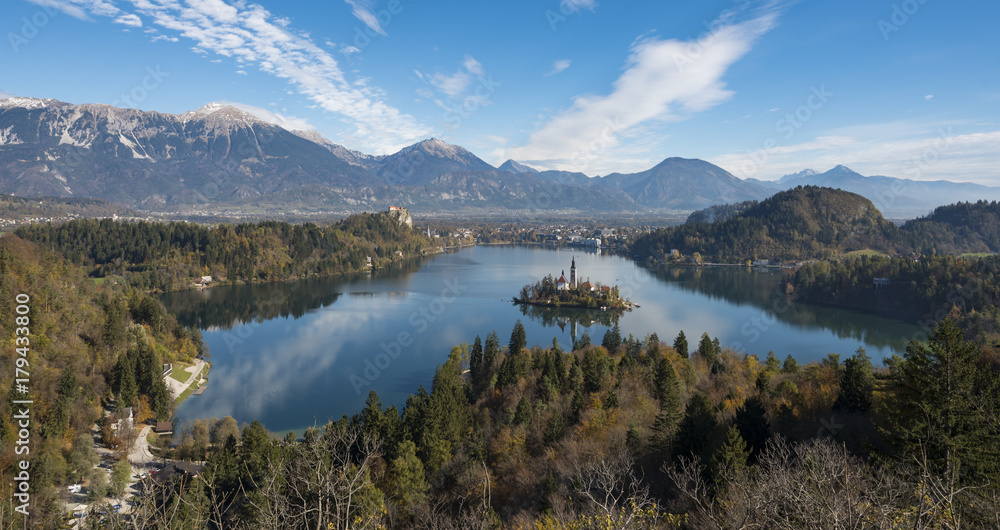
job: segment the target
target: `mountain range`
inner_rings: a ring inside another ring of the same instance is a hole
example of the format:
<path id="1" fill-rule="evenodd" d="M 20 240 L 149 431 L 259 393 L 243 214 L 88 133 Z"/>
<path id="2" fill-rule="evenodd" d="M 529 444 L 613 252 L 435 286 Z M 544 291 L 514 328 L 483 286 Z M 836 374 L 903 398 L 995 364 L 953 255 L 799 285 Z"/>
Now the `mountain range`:
<path id="1" fill-rule="evenodd" d="M 764 199 L 779 190 L 806 184 L 840 187 L 868 197 L 878 206 L 882 196 L 888 217 L 915 216 L 947 202 L 1000 196 L 1000 189 L 968 184 L 908 181 L 886 177 L 863 177 L 842 166 L 821 174 L 809 170 L 771 182 L 737 178 L 720 167 L 699 159 L 668 158 L 648 170 L 632 174 L 614 173 L 599 178 L 566 171 L 541 171 L 510 159 L 496 168 L 464 148 L 432 137 L 388 155 L 369 155 L 332 142 L 314 131 L 291 131 L 265 121 L 244 110 L 217 103 L 177 115 L 97 104 L 71 104 L 51 99 L 0 98 L 0 193 L 28 197 L 90 197 L 151 211 L 231 209 L 331 211 L 346 213 L 382 209 L 391 204 L 436 213 L 566 214 L 571 213 L 657 213 L 690 211 L 718 204 Z"/>

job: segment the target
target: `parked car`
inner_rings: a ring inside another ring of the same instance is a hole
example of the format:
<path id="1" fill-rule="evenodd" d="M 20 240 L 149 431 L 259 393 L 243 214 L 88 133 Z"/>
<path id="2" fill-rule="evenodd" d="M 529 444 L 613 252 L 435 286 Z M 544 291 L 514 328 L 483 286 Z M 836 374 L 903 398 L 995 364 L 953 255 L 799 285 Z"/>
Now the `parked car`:
<path id="1" fill-rule="evenodd" d="M 73 484 L 67 487 L 68 491 L 72 493 L 80 493 L 82 490 L 82 484 Z"/>

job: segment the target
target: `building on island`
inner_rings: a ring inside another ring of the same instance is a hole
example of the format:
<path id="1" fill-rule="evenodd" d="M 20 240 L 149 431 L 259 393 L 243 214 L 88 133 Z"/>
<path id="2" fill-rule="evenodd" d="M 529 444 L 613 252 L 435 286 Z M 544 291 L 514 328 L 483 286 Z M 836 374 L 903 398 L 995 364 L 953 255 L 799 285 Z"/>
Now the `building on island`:
<path id="1" fill-rule="evenodd" d="M 563 271 L 559 278 L 556 282 L 556 291 L 568 291 L 570 287 L 568 282 Z"/>
<path id="2" fill-rule="evenodd" d="M 570 286 L 571 289 L 576 289 L 578 281 L 577 276 L 577 269 L 575 263 L 575 256 L 574 254 L 571 264 Z"/>

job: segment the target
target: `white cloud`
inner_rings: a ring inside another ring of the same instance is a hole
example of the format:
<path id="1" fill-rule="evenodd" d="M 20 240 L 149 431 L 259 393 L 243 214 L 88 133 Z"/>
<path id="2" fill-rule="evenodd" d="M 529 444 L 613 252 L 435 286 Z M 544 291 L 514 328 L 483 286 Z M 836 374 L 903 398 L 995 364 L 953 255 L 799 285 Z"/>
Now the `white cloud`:
<path id="1" fill-rule="evenodd" d="M 565 70 L 570 67 L 572 61 L 569 59 L 560 59 L 554 61 L 552 68 L 549 72 L 544 75 L 551 76 L 559 73 Z"/>
<path id="2" fill-rule="evenodd" d="M 250 113 L 262 120 L 279 126 L 289 131 L 298 130 L 317 130 L 314 126 L 305 119 L 288 116 L 283 115 L 262 107 L 241 103 L 222 100 L 220 103 L 231 106 Z"/>
<path id="3" fill-rule="evenodd" d="M 8 98 L 19 97 L 15 95 L 1 90 L 0 90 L 0 99 L 6 99 Z"/>
<path id="4" fill-rule="evenodd" d="M 575 98 L 571 107 L 555 115 L 530 135 L 527 145 L 509 149 L 507 157 L 543 167 L 579 171 L 590 169 L 591 160 L 608 157 L 606 150 L 613 149 L 644 126 L 685 119 L 690 114 L 706 110 L 732 97 L 733 92 L 726 89 L 722 79 L 728 68 L 748 52 L 754 42 L 774 25 L 775 14 L 765 14 L 740 23 L 712 26 L 717 29 L 695 42 L 673 40 L 645 39 L 633 44 L 623 72 L 607 95 L 580 95 Z"/>
<path id="5" fill-rule="evenodd" d="M 72 17 L 82 20 L 90 20 L 90 18 L 85 10 L 78 6 L 72 3 L 59 0 L 29 0 L 30 2 L 43 7 L 53 8 L 67 14 Z"/>
<path id="6" fill-rule="evenodd" d="M 160 34 L 162 35 L 157 35 L 152 38 L 150 42 L 163 41 L 173 42 L 177 42 L 180 40 L 176 37 L 172 37 Z M 222 62 L 218 60 L 212 62 Z"/>
<path id="7" fill-rule="evenodd" d="M 172 34 L 167 40 L 182 38 L 192 41 L 194 53 L 232 58 L 244 71 L 253 66 L 260 70 L 288 82 L 292 93 L 306 97 L 321 108 L 336 115 L 354 129 L 343 132 L 341 141 L 371 152 L 382 153 L 393 152 L 429 135 L 430 129 L 385 102 L 385 95 L 380 89 L 348 80 L 334 56 L 304 34 L 288 27 L 289 21 L 273 15 L 261 5 L 245 1 L 229 4 L 220 0 L 129 0 L 145 24 Z M 75 4 L 62 6 L 67 10 L 77 6 L 78 14 L 84 16 L 119 17 L 123 12 L 105 0 L 75 0 Z M 56 0 L 32 0 L 38 3 L 57 3 Z"/>
<path id="8" fill-rule="evenodd" d="M 562 0 L 560 3 L 560 7 L 568 11 L 577 12 L 585 9 L 593 12 L 597 5 L 596 0 Z"/>
<path id="9" fill-rule="evenodd" d="M 933 94 L 929 94 L 924 97 L 925 100 L 930 100 L 934 98 L 934 96 Z"/>
<path id="10" fill-rule="evenodd" d="M 471 56 L 466 55 L 460 68 L 454 74 L 444 74 L 440 73 L 426 74 L 419 71 L 415 71 L 419 78 L 427 82 L 443 93 L 452 97 L 463 95 L 476 77 L 484 75 L 484 71 L 482 65 Z"/>
<path id="11" fill-rule="evenodd" d="M 122 24 L 127 26 L 136 27 L 142 27 L 142 22 L 138 16 L 134 14 L 123 14 L 114 20 L 115 23 Z"/>
<path id="12" fill-rule="evenodd" d="M 369 28 L 379 34 L 385 36 L 387 35 L 377 18 L 371 11 L 371 4 L 370 0 L 345 0 L 346 3 L 352 7 L 352 14 L 362 22 Z"/>
<path id="13" fill-rule="evenodd" d="M 244 75 L 244 76 L 248 75 L 246 71 L 241 69 L 242 70 L 236 70 L 235 74 Z"/>
<path id="14" fill-rule="evenodd" d="M 360 53 L 361 50 L 358 47 L 351 45 L 343 47 L 340 51 L 341 51 L 341 53 L 349 55 L 349 54 Z"/>
<path id="15" fill-rule="evenodd" d="M 814 139 L 794 144 L 777 146 L 767 149 L 760 145 L 739 153 L 731 153 L 710 157 L 709 161 L 742 178 L 752 177 L 770 180 L 808 168 L 831 168 L 841 163 L 864 175 L 880 175 L 917 180 L 945 180 L 967 181 L 996 186 L 1000 184 L 995 168 L 1000 166 L 1000 131 L 959 132 L 960 128 L 968 125 L 953 122 L 925 123 L 904 121 L 875 124 L 864 124 L 830 131 Z"/>

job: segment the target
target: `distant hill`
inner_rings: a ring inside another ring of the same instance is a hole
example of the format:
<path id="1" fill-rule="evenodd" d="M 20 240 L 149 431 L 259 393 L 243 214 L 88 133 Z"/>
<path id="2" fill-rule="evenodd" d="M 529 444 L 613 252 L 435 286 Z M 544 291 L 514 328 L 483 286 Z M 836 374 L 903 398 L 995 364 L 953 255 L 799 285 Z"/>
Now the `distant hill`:
<path id="1" fill-rule="evenodd" d="M 689 256 L 696 252 L 721 262 L 741 262 L 748 259 L 777 259 L 781 260 L 828 257 L 856 250 L 872 249 L 884 252 L 895 252 L 901 245 L 900 229 L 885 219 L 869 200 L 857 194 L 828 188 L 805 186 L 781 192 L 747 208 L 742 212 L 715 223 L 690 223 L 655 231 L 640 238 L 632 247 L 634 256 L 641 259 L 648 257 L 662 259 L 674 248 Z"/>
<path id="2" fill-rule="evenodd" d="M 640 206 L 646 208 L 681 210 L 692 210 L 718 204 L 765 198 L 771 195 L 772 191 L 756 184 L 739 179 L 724 169 L 702 160 L 670 157 L 647 171 L 630 174 L 613 173 L 597 180 L 598 184 L 614 189 L 622 190 Z"/>
<path id="3" fill-rule="evenodd" d="M 976 184 L 945 181 L 921 181 L 883 176 L 864 176 L 843 165 L 839 165 L 823 173 L 818 173 L 810 169 L 786 176 L 769 184 L 774 189 L 785 189 L 808 185 L 835 188 L 859 194 L 869 199 L 886 217 L 896 219 L 909 219 L 928 214 L 936 207 L 957 202 L 983 199 L 990 200 L 1000 200 L 1000 188 L 985 186 Z M 757 181 L 763 185 L 768 185 L 767 181 Z"/>

